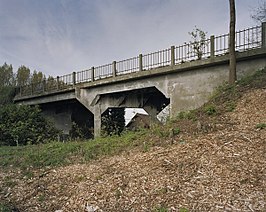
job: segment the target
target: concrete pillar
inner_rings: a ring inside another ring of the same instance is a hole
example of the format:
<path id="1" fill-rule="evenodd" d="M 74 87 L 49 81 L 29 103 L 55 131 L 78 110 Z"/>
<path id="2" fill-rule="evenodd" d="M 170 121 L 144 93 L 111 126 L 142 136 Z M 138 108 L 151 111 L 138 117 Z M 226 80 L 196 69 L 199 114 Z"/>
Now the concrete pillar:
<path id="1" fill-rule="evenodd" d="M 57 76 L 56 79 L 56 85 L 58 91 L 59 89 L 59 82 L 60 84 L 59 80 L 59 76 Z"/>
<path id="2" fill-rule="evenodd" d="M 215 38 L 213 34 L 211 37 L 210 35 L 210 57 L 213 58 L 215 57 Z"/>
<path id="3" fill-rule="evenodd" d="M 266 22 L 263 22 L 262 25 L 262 47 L 265 48 L 266 48 Z"/>
<path id="4" fill-rule="evenodd" d="M 101 135 L 101 109 L 99 105 L 95 105 L 94 116 L 94 138 L 100 137 Z"/>
<path id="5" fill-rule="evenodd" d="M 117 73 L 115 72 L 117 72 L 116 67 L 116 61 L 113 61 L 112 66 L 113 77 L 115 77 Z"/>
<path id="6" fill-rule="evenodd" d="M 156 108 L 150 105 L 149 106 L 145 106 L 143 107 L 145 111 L 149 114 L 150 118 L 151 125 L 153 123 L 154 123 L 158 122 L 157 115 L 158 112 Z"/>
<path id="7" fill-rule="evenodd" d="M 174 66 L 175 64 L 175 46 L 171 46 L 171 66 Z"/>
<path id="8" fill-rule="evenodd" d="M 91 70 L 91 82 L 95 81 L 94 80 L 94 67 L 92 67 Z"/>
<path id="9" fill-rule="evenodd" d="M 72 73 L 72 77 L 73 85 L 77 84 L 76 83 L 76 72 L 74 72 Z"/>
<path id="10" fill-rule="evenodd" d="M 139 71 L 143 71 L 143 55 L 141 54 L 139 54 Z"/>

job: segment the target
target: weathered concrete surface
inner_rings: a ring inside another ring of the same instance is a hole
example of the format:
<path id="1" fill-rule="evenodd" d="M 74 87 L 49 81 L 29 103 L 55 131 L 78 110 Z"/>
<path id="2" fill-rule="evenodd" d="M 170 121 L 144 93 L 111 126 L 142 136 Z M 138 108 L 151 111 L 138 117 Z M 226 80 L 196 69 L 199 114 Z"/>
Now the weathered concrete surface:
<path id="1" fill-rule="evenodd" d="M 155 115 L 164 107 L 169 103 L 170 105 L 170 116 L 173 117 L 180 111 L 194 109 L 200 106 L 206 102 L 211 94 L 217 86 L 228 80 L 229 71 L 228 67 L 229 61 L 228 54 L 207 59 L 188 62 L 173 66 L 167 66 L 151 70 L 138 72 L 126 75 L 112 77 L 101 80 L 76 85 L 75 90 L 60 92 L 50 95 L 39 96 L 28 98 L 16 98 L 15 101 L 24 104 L 41 104 L 61 101 L 67 99 L 76 99 L 94 114 L 94 130 L 95 136 L 99 136 L 101 123 L 101 114 L 109 107 L 144 107 L 151 114 Z M 237 72 L 238 78 L 262 68 L 266 67 L 266 47 L 264 48 L 237 53 Z M 146 92 L 150 89 L 157 91 L 155 92 Z"/>

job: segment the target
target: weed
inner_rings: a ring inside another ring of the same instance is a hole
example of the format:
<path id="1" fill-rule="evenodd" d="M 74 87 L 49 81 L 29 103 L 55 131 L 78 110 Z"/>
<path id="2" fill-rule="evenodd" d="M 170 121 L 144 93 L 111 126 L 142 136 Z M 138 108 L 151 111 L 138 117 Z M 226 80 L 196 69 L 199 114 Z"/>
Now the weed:
<path id="1" fill-rule="evenodd" d="M 196 121 L 197 119 L 196 115 L 195 110 L 191 110 L 189 111 L 183 111 L 179 112 L 176 118 L 179 119 L 187 119 L 191 120 Z"/>
<path id="2" fill-rule="evenodd" d="M 266 127 L 266 123 L 260 123 L 256 125 L 256 128 L 259 129 L 265 129 Z"/>
<path id="3" fill-rule="evenodd" d="M 167 193 L 167 189 L 168 188 L 164 187 L 158 190 L 159 195 L 160 194 L 164 194 Z"/>
<path id="4" fill-rule="evenodd" d="M 150 147 L 149 143 L 145 142 L 143 142 L 143 152 L 148 152 L 150 148 Z"/>
<path id="5" fill-rule="evenodd" d="M 236 103 L 232 101 L 230 101 L 226 103 L 226 110 L 227 112 L 231 112 L 235 110 L 236 106 Z"/>
<path id="6" fill-rule="evenodd" d="M 16 182 L 11 179 L 9 178 L 11 177 L 7 177 L 7 179 L 5 179 L 4 184 L 6 187 L 12 188 L 17 185 L 17 182 Z"/>
<path id="7" fill-rule="evenodd" d="M 189 212 L 189 210 L 185 208 L 181 208 L 180 207 L 179 212 Z"/>
<path id="8" fill-rule="evenodd" d="M 156 207 L 154 211 L 155 212 L 168 212 L 168 209 L 164 206 L 158 206 L 160 207 Z"/>
<path id="9" fill-rule="evenodd" d="M 206 105 L 204 108 L 204 112 L 208 115 L 212 115 L 216 114 L 217 111 L 215 105 L 211 104 L 212 105 Z"/>
<path id="10" fill-rule="evenodd" d="M 45 200 L 46 199 L 44 194 L 40 194 L 42 195 L 38 196 L 38 201 L 40 202 L 44 202 Z"/>
<path id="11" fill-rule="evenodd" d="M 178 128 L 174 128 L 173 130 L 173 134 L 174 136 L 179 134 L 181 132 L 180 128 L 176 127 Z"/>
<path id="12" fill-rule="evenodd" d="M 17 208 L 10 203 L 2 202 L 0 202 L 0 212 L 14 212 L 19 211 Z"/>

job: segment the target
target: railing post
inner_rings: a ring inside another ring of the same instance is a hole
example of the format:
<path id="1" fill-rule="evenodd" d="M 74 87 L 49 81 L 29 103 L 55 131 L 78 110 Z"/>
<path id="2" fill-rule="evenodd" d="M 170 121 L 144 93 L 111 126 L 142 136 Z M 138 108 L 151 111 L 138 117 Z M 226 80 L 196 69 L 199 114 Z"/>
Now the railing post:
<path id="1" fill-rule="evenodd" d="M 262 25 L 262 47 L 265 48 L 266 48 L 266 22 L 263 22 Z"/>
<path id="2" fill-rule="evenodd" d="M 143 55 L 141 54 L 139 54 L 139 71 L 143 71 Z"/>
<path id="3" fill-rule="evenodd" d="M 171 66 L 174 66 L 175 64 L 175 46 L 171 46 Z"/>
<path id="4" fill-rule="evenodd" d="M 73 87 L 76 83 L 76 72 L 73 72 L 72 75 Z"/>
<path id="5" fill-rule="evenodd" d="M 91 82 L 95 81 L 94 80 L 94 69 L 96 68 L 92 67 L 91 70 Z"/>
<path id="6" fill-rule="evenodd" d="M 117 72 L 116 74 L 117 71 L 116 68 L 116 61 L 113 61 L 112 66 L 113 77 L 116 77 Z"/>
<path id="7" fill-rule="evenodd" d="M 214 35 L 211 35 L 210 38 L 210 57 L 213 58 L 215 57 L 215 39 Z"/>
<path id="8" fill-rule="evenodd" d="M 59 76 L 57 76 L 56 79 L 56 85 L 58 91 L 59 89 Z"/>

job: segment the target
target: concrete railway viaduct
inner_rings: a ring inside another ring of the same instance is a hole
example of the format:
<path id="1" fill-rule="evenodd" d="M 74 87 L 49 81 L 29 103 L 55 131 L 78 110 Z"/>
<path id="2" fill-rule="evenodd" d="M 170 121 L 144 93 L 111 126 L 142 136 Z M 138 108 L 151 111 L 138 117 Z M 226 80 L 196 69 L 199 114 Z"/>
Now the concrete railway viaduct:
<path id="1" fill-rule="evenodd" d="M 193 48 L 195 44 L 190 43 L 179 46 L 172 46 L 167 49 L 144 55 L 141 54 L 135 57 L 121 61 L 115 61 L 109 64 L 57 77 L 35 84 L 30 84 L 21 87 L 14 100 L 17 104 L 39 105 L 46 116 L 52 118 L 56 126 L 67 134 L 70 131 L 73 120 L 77 123 L 87 123 L 94 128 L 94 136 L 100 136 L 101 124 L 101 115 L 109 108 L 144 108 L 154 119 L 167 106 L 170 111 L 170 116 L 174 117 L 178 112 L 196 108 L 205 103 L 215 88 L 228 80 L 228 66 L 229 62 L 228 47 L 229 34 L 217 36 L 212 36 L 205 41 L 200 53 L 196 53 Z M 262 68 L 266 67 L 266 22 L 261 25 L 236 32 L 237 70 L 238 78 Z"/>

